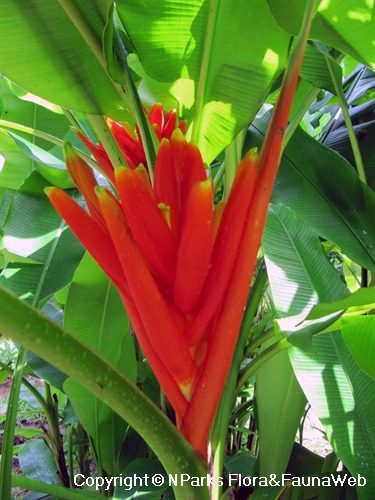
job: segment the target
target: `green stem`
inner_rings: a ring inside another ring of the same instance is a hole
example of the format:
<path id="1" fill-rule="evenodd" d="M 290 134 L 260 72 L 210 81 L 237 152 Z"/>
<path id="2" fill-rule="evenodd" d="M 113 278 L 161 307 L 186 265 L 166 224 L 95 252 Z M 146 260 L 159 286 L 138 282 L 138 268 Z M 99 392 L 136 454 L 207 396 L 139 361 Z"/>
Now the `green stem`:
<path id="1" fill-rule="evenodd" d="M 80 130 L 83 134 L 84 132 L 84 131 L 79 122 L 75 117 L 72 111 L 71 111 L 67 109 L 63 109 L 63 111 L 66 117 L 70 123 L 72 128 L 73 128 Z"/>
<path id="2" fill-rule="evenodd" d="M 11 477 L 13 452 L 14 438 L 14 432 L 16 421 L 18 403 L 20 388 L 23 377 L 23 370 L 26 362 L 27 350 L 21 345 L 17 358 L 10 391 L 6 415 L 3 438 L 2 451 L 2 460 L 0 466 L 0 498 L 6 499 L 11 498 Z"/>
<path id="3" fill-rule="evenodd" d="M 237 164 L 237 150 L 235 140 L 233 140 L 230 145 L 226 147 L 225 152 L 225 167 L 224 190 L 224 200 L 227 200 L 229 195 L 230 191 L 235 175 L 236 168 Z"/>
<path id="4" fill-rule="evenodd" d="M 4 288 L 0 286 L 0 299 L 3 310 L 8 313 L 2 317 L 2 333 L 38 355 L 77 381 L 116 412 L 136 430 L 155 452 L 169 474 L 188 474 L 192 476 L 205 477 L 206 471 L 204 463 L 174 426 L 148 398 L 117 369 L 92 349 L 38 311 L 20 300 Z M 177 500 L 194 499 L 208 500 L 208 491 L 206 487 L 196 487 L 186 484 L 184 486 L 176 485 L 174 489 Z"/>
<path id="5" fill-rule="evenodd" d="M 302 104 L 292 118 L 287 128 L 284 139 L 282 149 L 285 149 L 304 116 L 309 109 L 311 105 L 315 100 L 321 90 L 320 88 L 314 87 L 309 93 Z"/>
<path id="6" fill-rule="evenodd" d="M 241 159 L 244 140 L 246 133 L 246 129 L 243 129 L 225 150 L 225 178 L 224 197 L 227 201 L 230 191 L 235 175 L 236 169 L 238 164 Z"/>
<path id="7" fill-rule="evenodd" d="M 76 2 L 73 0 L 58 0 L 67 15 L 75 26 L 78 32 L 87 45 L 91 50 L 97 60 L 104 70 L 104 71 L 108 73 L 107 68 L 107 62 L 104 55 L 101 40 L 97 38 L 97 37 L 79 10 L 76 6 Z M 124 93 L 122 87 L 111 79 L 114 87 L 118 93 L 120 98 L 128 109 L 129 106 L 129 101 L 127 97 Z"/>
<path id="8" fill-rule="evenodd" d="M 273 344 L 266 349 L 260 354 L 250 363 L 241 376 L 238 382 L 236 391 L 238 393 L 250 377 L 265 363 L 274 356 L 283 350 L 288 348 L 291 344 L 284 338 L 279 341 Z"/>
<path id="9" fill-rule="evenodd" d="M 326 55 L 325 56 L 326 63 L 339 101 L 339 102 L 343 115 L 353 153 L 356 166 L 358 174 L 360 180 L 367 185 L 367 182 L 365 170 L 361 154 L 349 112 L 347 102 L 343 91 L 341 82 L 338 81 L 336 77 L 331 59 Z"/>
<path id="10" fill-rule="evenodd" d="M 3 493 L 0 498 L 10 498 L 10 489 L 11 485 L 10 480 L 12 464 L 14 433 L 20 387 L 22 382 L 24 367 L 26 363 L 27 351 L 25 347 L 21 345 L 17 360 L 9 396 L 9 401 L 7 411 L 7 417 L 4 432 L 3 461 L 2 460 L 0 475 L 1 482 L 0 493 Z M 40 278 L 35 291 L 32 306 L 27 305 L 17 298 L 13 296 L 18 303 L 20 308 L 27 307 L 34 311 L 34 307 L 38 305 L 41 291 L 55 250 L 59 240 L 60 233 L 65 223 L 62 221 L 50 249 L 43 267 Z M 4 311 L 7 311 L 6 303 L 0 301 Z M 6 324 L 6 318 L 1 322 Z M 27 329 L 27 323 L 22 328 Z M 45 415 L 50 416 L 49 410 Z"/>
<path id="11" fill-rule="evenodd" d="M 267 330 L 263 332 L 250 342 L 245 351 L 245 357 L 248 357 L 251 353 L 252 355 L 253 351 L 275 335 L 275 329 L 272 327 Z"/>
<path id="12" fill-rule="evenodd" d="M 216 193 L 222 179 L 225 172 L 225 159 L 221 164 L 213 180 L 214 184 L 215 193 Z"/>
<path id="13" fill-rule="evenodd" d="M 48 411 L 46 414 L 49 428 L 47 435 L 49 439 L 49 445 L 52 453 L 53 453 L 58 469 L 58 475 L 62 485 L 69 488 L 70 482 L 67 470 L 61 434 L 60 432 L 58 412 L 58 401 L 53 398 L 49 384 L 45 382 L 45 394 L 48 405 Z"/>
<path id="14" fill-rule="evenodd" d="M 200 72 L 196 96 L 195 103 L 195 108 L 192 135 L 192 140 L 194 143 L 198 143 L 199 135 L 201 127 L 202 113 L 205 95 L 206 86 L 208 77 L 210 64 L 209 65 L 211 54 L 214 34 L 219 0 L 210 0 L 209 5 L 206 33 L 201 64 Z"/>
<path id="15" fill-rule="evenodd" d="M 120 33 L 119 18 L 113 10 L 113 26 L 119 55 L 123 65 L 124 83 L 124 89 L 129 98 L 130 106 L 127 107 L 132 110 L 138 126 L 141 137 L 151 183 L 153 183 L 153 175 L 157 149 L 158 149 L 158 142 L 145 115 L 137 90 L 133 81 L 127 59 L 128 54 L 122 40 Z"/>
<path id="16" fill-rule="evenodd" d="M 111 162 L 114 167 L 121 166 L 126 166 L 126 162 L 114 137 L 111 131 L 108 126 L 106 121 L 104 117 L 100 115 L 89 114 L 87 117 L 92 127 L 100 142 L 103 146 Z"/>
<path id="17" fill-rule="evenodd" d="M 43 493 L 64 500 L 99 500 L 104 497 L 101 495 L 85 490 L 70 489 L 55 485 L 47 484 L 41 481 L 31 479 L 18 475 L 11 475 L 9 478 L 13 487 L 15 487 L 33 491 Z M 11 498 L 10 496 L 8 497 L 1 497 L 4 498 Z M 81 476 L 78 480 L 82 480 Z"/>
<path id="18" fill-rule="evenodd" d="M 74 473 L 73 452 L 73 425 L 69 425 L 66 433 L 67 437 L 67 450 L 68 464 L 68 468 L 70 487 L 73 488 L 74 486 Z"/>
<path id="19" fill-rule="evenodd" d="M 32 127 L 28 127 L 18 123 L 10 122 L 6 120 L 0 119 L 0 126 L 11 129 L 18 130 L 43 139 L 61 147 L 65 142 L 51 135 L 44 132 L 38 130 Z"/>
<path id="20" fill-rule="evenodd" d="M 242 324 L 241 329 L 233 358 L 231 370 L 228 377 L 226 385 L 213 426 L 210 438 L 213 454 L 213 463 L 212 472 L 214 477 L 221 477 L 222 475 L 227 431 L 230 417 L 236 398 L 236 385 L 241 364 L 243 359 L 244 351 L 248 336 L 251 324 L 256 313 L 263 291 L 268 279 L 266 269 L 262 261 L 259 272 L 251 291 Z M 213 486 L 211 494 L 211 499 L 216 500 L 220 499 L 221 487 L 217 484 Z"/>

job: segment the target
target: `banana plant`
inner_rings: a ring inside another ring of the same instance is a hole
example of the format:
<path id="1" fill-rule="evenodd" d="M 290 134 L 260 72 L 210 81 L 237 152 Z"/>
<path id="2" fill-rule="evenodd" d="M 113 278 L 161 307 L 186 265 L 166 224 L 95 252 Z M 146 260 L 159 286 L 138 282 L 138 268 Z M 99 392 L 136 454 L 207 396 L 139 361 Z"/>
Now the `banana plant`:
<path id="1" fill-rule="evenodd" d="M 249 477 L 256 466 L 262 476 L 294 471 L 299 477 L 309 473 L 295 467 L 304 449 L 293 445 L 307 399 L 321 419 L 336 454 L 354 475 L 364 473 L 368 484 L 357 492 L 370 499 L 375 486 L 370 474 L 374 463 L 373 413 L 360 395 L 374 393 L 370 358 L 353 334 L 359 327 L 368 346 L 373 346 L 371 311 L 374 302 L 371 288 L 348 289 L 327 258 L 327 249 L 364 268 L 361 275 L 370 278 L 375 267 L 373 210 L 375 201 L 366 179 L 358 145 L 348 120 L 339 62 L 345 56 L 372 67 L 370 7 L 353 6 L 350 17 L 340 2 L 281 3 L 262 0 L 251 2 L 216 1 L 108 2 L 60 0 L 46 9 L 41 1 L 4 2 L 4 38 L 12 36 L 13 44 L 4 44 L 2 129 L 4 149 L 2 201 L 4 269 L 1 276 L 2 333 L 22 345 L 15 367 L 5 429 L 1 469 L 1 493 L 7 499 L 12 484 L 70 499 L 95 494 L 75 489 L 74 464 L 79 459 L 72 442 L 82 426 L 100 477 L 166 473 L 163 485 L 147 492 L 154 499 L 167 491 L 168 477 L 220 478 L 224 481 L 172 482 L 176 498 L 219 498 L 223 487 L 231 489 L 224 471 L 245 470 L 224 464 L 224 455 L 239 455 Z M 18 395 L 25 366 L 46 381 L 46 395 L 37 394 L 53 428 L 47 447 L 27 444 L 19 455 L 25 478 L 10 476 Z M 336 95 L 345 116 L 358 172 L 346 161 L 296 127 L 322 90 Z M 75 422 L 66 433 L 68 468 L 56 417 L 59 399 L 48 387 L 58 387 L 74 408 Z M 60 471 L 59 476 L 38 482 L 38 468 L 29 466 L 32 452 Z M 245 425 L 255 425 L 258 440 L 244 455 Z M 342 432 L 344 409 L 354 405 L 352 431 Z M 317 473 L 336 471 L 336 462 L 315 461 Z M 121 488 L 101 485 L 101 494 L 123 499 Z M 326 366 L 326 375 L 313 387 L 305 372 L 319 373 Z M 271 498 L 292 491 L 291 484 L 265 493 Z M 45 317 L 64 312 L 63 328 Z M 335 372 L 344 380 L 345 396 L 335 386 Z M 255 118 L 265 100 L 275 105 L 271 115 L 263 110 Z M 263 236 L 262 251 L 267 271 L 256 263 Z M 145 447 L 158 457 L 140 458 Z M 365 450 L 363 457 L 351 452 L 358 446 Z M 360 22 L 357 39 L 350 35 Z"/>

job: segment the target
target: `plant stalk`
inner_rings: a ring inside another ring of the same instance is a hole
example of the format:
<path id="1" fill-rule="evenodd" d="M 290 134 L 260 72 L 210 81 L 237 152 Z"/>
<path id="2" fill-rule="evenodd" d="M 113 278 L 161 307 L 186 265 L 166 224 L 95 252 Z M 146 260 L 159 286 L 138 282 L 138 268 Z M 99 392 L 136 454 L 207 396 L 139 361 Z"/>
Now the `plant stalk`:
<path id="1" fill-rule="evenodd" d="M 108 126 L 104 117 L 100 115 L 89 114 L 87 117 L 92 127 L 100 142 L 103 146 L 111 162 L 114 167 L 121 166 L 127 166 L 119 147 L 111 131 Z"/>
<path id="2" fill-rule="evenodd" d="M 195 103 L 195 108 L 191 142 L 198 143 L 198 136 L 201 126 L 202 113 L 205 94 L 205 90 L 207 82 L 209 70 L 209 61 L 211 56 L 212 46 L 215 29 L 219 0 L 210 0 L 209 2 L 207 26 L 200 71 Z"/>
<path id="3" fill-rule="evenodd" d="M 288 348 L 291 344 L 287 341 L 288 340 L 284 338 L 279 341 L 273 344 L 266 349 L 250 363 L 244 372 L 241 376 L 238 382 L 236 392 L 238 393 L 244 385 L 249 378 L 265 363 L 274 356 L 283 350 Z"/>
<path id="4" fill-rule="evenodd" d="M 23 377 L 21 383 L 26 387 L 35 398 L 41 406 L 42 407 L 44 412 L 47 413 L 48 411 L 48 406 L 45 400 L 37 389 L 29 382 L 24 378 Z M 11 375 L 13 376 L 14 375 L 14 371 L 12 368 L 0 361 L 0 367 L 6 371 Z"/>
<path id="5" fill-rule="evenodd" d="M 17 409 L 21 383 L 23 378 L 23 372 L 26 361 L 27 351 L 22 345 L 19 350 L 14 371 L 9 397 L 6 415 L 3 438 L 2 449 L 2 458 L 0 466 L 0 498 L 4 499 L 11 498 L 11 477 L 13 452 L 14 438 L 14 431 L 16 424 Z"/>
<path id="6" fill-rule="evenodd" d="M 104 70 L 104 71 L 108 73 L 107 68 L 107 62 L 104 55 L 101 41 L 97 38 L 77 7 L 74 0 L 58 0 L 61 6 L 74 25 L 84 41 L 91 50 L 97 60 Z M 129 100 L 123 91 L 122 87 L 111 79 L 114 87 L 119 95 L 122 102 L 123 101 L 126 107 L 129 107 Z"/>
<path id="7" fill-rule="evenodd" d="M 335 74 L 333 68 L 332 63 L 329 57 L 325 54 L 325 59 L 340 105 L 343 115 L 353 153 L 354 158 L 359 178 L 363 183 L 367 185 L 366 173 L 365 170 L 361 154 L 349 112 L 347 102 L 343 91 L 341 82 L 338 82 Z"/>

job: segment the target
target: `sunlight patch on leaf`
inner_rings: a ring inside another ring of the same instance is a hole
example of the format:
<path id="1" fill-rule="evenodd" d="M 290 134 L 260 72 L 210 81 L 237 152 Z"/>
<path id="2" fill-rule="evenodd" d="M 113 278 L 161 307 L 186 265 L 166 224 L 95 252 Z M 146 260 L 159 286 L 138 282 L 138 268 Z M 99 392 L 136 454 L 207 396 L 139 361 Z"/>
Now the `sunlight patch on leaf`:
<path id="1" fill-rule="evenodd" d="M 264 57 L 262 62 L 262 66 L 268 69 L 272 72 L 276 71 L 279 65 L 279 56 L 275 52 L 270 49 L 267 49 L 267 50 Z"/>
<path id="2" fill-rule="evenodd" d="M 170 89 L 171 95 L 179 102 L 180 106 L 183 106 L 188 109 L 192 107 L 194 103 L 195 97 L 195 82 L 192 80 L 184 78 L 178 78 L 172 85 Z"/>
<path id="3" fill-rule="evenodd" d="M 295 297 L 297 294 L 299 285 L 298 282 L 294 282 L 287 278 L 286 272 L 283 269 L 270 259 L 267 262 L 267 267 L 268 273 L 272 275 L 273 279 L 273 283 L 278 283 L 283 284 L 288 283 L 287 287 L 283 288 L 283 300 L 279 302 L 276 297 L 275 299 L 278 304 L 278 313 L 281 315 L 286 314 L 287 316 L 290 312 L 291 306 Z M 303 319 L 307 313 L 305 309 L 298 314 L 284 319 L 288 322 L 291 321 L 295 326 L 295 319 L 299 318 Z M 309 311 L 316 302 L 315 298 L 309 301 L 311 305 L 308 309 Z"/>
<path id="4" fill-rule="evenodd" d="M 18 255 L 25 257 L 29 257 L 30 256 L 42 247 L 49 243 L 60 236 L 62 231 L 59 228 L 58 231 L 54 230 L 40 236 L 35 237 L 31 238 L 23 238 L 7 235 L 4 236 L 4 245 L 9 252 Z"/>
<path id="5" fill-rule="evenodd" d="M 356 11 L 350 10 L 352 11 L 348 11 L 347 16 L 352 19 L 364 22 L 368 22 L 371 21 L 371 16 L 369 12 L 364 11 L 361 9 L 360 9 Z"/>

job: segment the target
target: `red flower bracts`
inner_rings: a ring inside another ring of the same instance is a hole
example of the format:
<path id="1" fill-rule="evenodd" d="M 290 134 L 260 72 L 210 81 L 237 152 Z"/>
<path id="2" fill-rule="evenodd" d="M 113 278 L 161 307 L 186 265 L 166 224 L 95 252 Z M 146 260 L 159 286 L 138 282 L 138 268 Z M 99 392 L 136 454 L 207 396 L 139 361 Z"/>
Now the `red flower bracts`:
<path id="1" fill-rule="evenodd" d="M 65 145 L 66 162 L 72 178 L 85 198 L 89 214 L 59 188 L 48 188 L 47 193 L 52 203 L 85 246 L 119 289 L 140 344 L 164 391 L 175 411 L 179 427 L 201 454 L 205 455 L 207 437 L 229 368 L 253 271 L 238 268 L 246 234 L 252 197 L 258 173 L 256 152 L 251 151 L 239 165 L 231 194 L 220 215 L 215 214 L 213 203 L 213 183 L 207 176 L 198 148 L 188 143 L 180 129 L 175 129 L 170 139 L 162 138 L 155 166 L 155 181 L 152 189 L 143 165 L 133 169 L 121 167 L 114 170 L 114 180 L 118 198 L 106 189 L 97 185 L 92 170 L 75 152 L 70 144 Z M 209 390 L 210 407 L 201 401 L 207 383 L 216 385 L 215 391 Z M 242 286 L 242 300 L 237 304 L 239 289 L 231 283 L 234 275 L 246 284 Z M 196 424 L 195 417 L 199 417 L 199 426 L 202 437 L 197 441 L 195 436 Z M 220 219 L 214 232 L 214 217 Z M 254 267 L 257 251 L 257 247 L 252 256 Z"/>
<path id="2" fill-rule="evenodd" d="M 107 118 L 107 123 L 115 139 L 126 162 L 131 169 L 135 169 L 139 164 L 143 164 L 147 169 L 147 163 L 138 127 L 136 135 L 128 123 L 124 122 L 119 123 Z M 177 124 L 177 115 L 175 110 L 171 110 L 165 118 L 163 108 L 161 104 L 155 104 L 152 108 L 148 118 L 157 138 L 160 142 L 164 138 L 170 138 L 176 127 L 184 133 L 186 132 L 186 122 L 183 120 Z M 111 181 L 114 181 L 114 168 L 104 148 L 101 144 L 95 144 L 80 131 L 76 131 L 77 135 L 103 169 L 105 173 Z"/>

